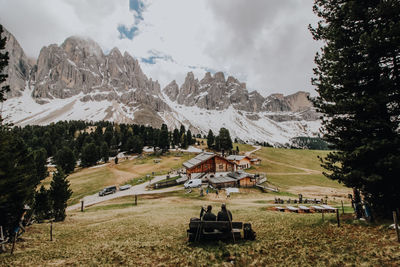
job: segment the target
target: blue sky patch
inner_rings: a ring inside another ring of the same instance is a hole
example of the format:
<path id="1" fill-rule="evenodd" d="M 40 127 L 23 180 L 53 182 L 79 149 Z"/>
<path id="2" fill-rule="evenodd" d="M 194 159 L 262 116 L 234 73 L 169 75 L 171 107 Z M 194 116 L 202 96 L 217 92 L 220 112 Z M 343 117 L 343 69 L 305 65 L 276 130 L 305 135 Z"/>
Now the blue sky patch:
<path id="1" fill-rule="evenodd" d="M 143 2 L 139 0 L 130 0 L 129 2 L 129 6 L 130 10 L 132 10 L 136 11 L 138 19 L 143 20 L 142 13 L 145 8 L 145 6 Z"/>
<path id="2" fill-rule="evenodd" d="M 141 62 L 143 62 L 149 64 L 156 64 L 156 61 L 159 59 L 166 61 L 169 61 L 174 62 L 173 58 L 169 55 L 166 55 L 158 51 L 151 50 L 147 52 L 152 55 L 145 58 L 141 58 Z"/>
<path id="3" fill-rule="evenodd" d="M 129 28 L 124 25 L 119 25 L 118 28 L 117 28 L 120 34 L 120 37 L 118 38 L 122 39 L 127 38 L 131 40 L 137 35 L 138 31 L 138 27 L 134 26 L 133 26 Z"/>

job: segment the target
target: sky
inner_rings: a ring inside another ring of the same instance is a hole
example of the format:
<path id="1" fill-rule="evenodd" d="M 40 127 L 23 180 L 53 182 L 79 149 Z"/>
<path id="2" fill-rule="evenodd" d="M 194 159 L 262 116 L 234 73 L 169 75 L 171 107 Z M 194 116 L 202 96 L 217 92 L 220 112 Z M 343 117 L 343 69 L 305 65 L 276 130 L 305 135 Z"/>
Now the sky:
<path id="1" fill-rule="evenodd" d="M 60 44 L 68 37 L 74 35 L 89 37 L 98 43 L 107 54 L 113 47 L 119 48 L 122 53 L 126 51 L 139 60 L 142 68 L 147 76 L 159 81 L 162 88 L 174 79 L 181 85 L 188 71 L 192 71 L 199 80 L 208 72 L 224 71 L 226 77 L 233 76 L 246 83 L 249 91 L 256 90 L 265 96 L 274 93 L 290 94 L 302 90 L 315 95 L 315 91 L 310 82 L 314 65 L 314 57 L 321 44 L 313 40 L 308 28 L 309 24 L 315 25 L 318 19 L 312 11 L 313 0 L 120 0 L 0 0 L 0 23 L 13 34 L 29 57 L 37 58 L 42 47 L 53 43 Z"/>

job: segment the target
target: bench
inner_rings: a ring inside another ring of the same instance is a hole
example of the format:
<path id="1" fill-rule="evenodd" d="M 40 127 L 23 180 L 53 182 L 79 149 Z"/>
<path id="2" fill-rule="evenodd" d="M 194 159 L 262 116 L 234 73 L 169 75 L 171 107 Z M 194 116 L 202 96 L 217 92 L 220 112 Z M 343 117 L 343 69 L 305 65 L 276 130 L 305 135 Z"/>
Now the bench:
<path id="1" fill-rule="evenodd" d="M 289 212 L 294 212 L 298 213 L 299 209 L 292 206 L 288 206 L 290 205 L 286 206 L 287 210 L 291 211 Z"/>
<path id="2" fill-rule="evenodd" d="M 251 240 L 254 239 L 255 235 L 251 228 L 251 224 L 244 224 L 241 222 L 217 221 L 201 221 L 196 218 L 191 220 L 189 224 L 189 229 L 187 230 L 188 242 L 194 242 L 202 240 L 232 240 L 234 236 L 234 241 L 242 239 L 242 230 L 244 231 L 243 238 Z M 250 230 L 254 234 L 254 238 L 249 237 Z"/>

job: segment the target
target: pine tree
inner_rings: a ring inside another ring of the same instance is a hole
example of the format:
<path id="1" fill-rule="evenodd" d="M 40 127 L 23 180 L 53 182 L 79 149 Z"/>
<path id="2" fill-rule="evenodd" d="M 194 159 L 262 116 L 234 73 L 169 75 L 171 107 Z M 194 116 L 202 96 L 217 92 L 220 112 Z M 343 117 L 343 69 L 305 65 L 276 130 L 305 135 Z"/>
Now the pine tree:
<path id="1" fill-rule="evenodd" d="M 180 147 L 180 148 L 187 149 L 188 147 L 188 142 L 187 135 L 185 133 L 181 136 Z"/>
<path id="2" fill-rule="evenodd" d="M 323 133 L 325 141 L 333 145 L 334 150 L 323 161 L 322 165 L 327 171 L 324 175 L 361 191 L 365 200 L 371 207 L 374 213 L 379 216 L 389 216 L 400 202 L 400 138 L 399 133 L 400 111 L 400 63 L 400 1 L 349 1 L 315 0 L 314 11 L 321 19 L 316 28 L 310 28 L 314 39 L 325 42 L 321 54 L 316 54 L 315 61 L 317 66 L 314 70 L 315 77 L 312 81 L 317 88 L 318 96 L 313 102 L 318 111 L 323 113 Z"/>
<path id="3" fill-rule="evenodd" d="M 8 65 L 9 55 L 8 57 L 8 52 L 1 52 L 4 51 L 7 40 L 5 36 L 3 38 L 3 27 L 0 23 L 0 102 L 6 101 L 5 97 L 5 93 L 9 92 L 10 90 L 9 86 L 5 85 L 1 86 L 6 80 L 8 78 L 8 74 L 6 72 L 5 74 L 5 69 Z"/>
<path id="4" fill-rule="evenodd" d="M 73 172 L 75 168 L 76 163 L 76 159 L 74 153 L 69 147 L 65 146 L 64 147 L 58 150 L 56 155 L 55 158 L 56 165 L 60 168 L 62 168 L 65 173 L 68 174 Z"/>
<path id="5" fill-rule="evenodd" d="M 33 208 L 36 218 L 37 221 L 41 222 L 42 220 L 49 219 L 51 215 L 51 210 L 52 208 L 50 204 L 49 191 L 48 189 L 47 191 L 43 185 L 39 188 L 41 189 L 35 193 L 34 204 Z"/>
<path id="6" fill-rule="evenodd" d="M 35 163 L 36 174 L 39 180 L 41 180 L 47 177 L 48 176 L 47 163 L 47 153 L 45 149 L 43 148 L 41 148 L 34 151 L 33 152 L 34 163 Z"/>
<path id="7" fill-rule="evenodd" d="M 186 134 L 186 130 L 184 125 L 181 125 L 180 130 L 180 136 L 181 138 L 183 134 Z"/>
<path id="8" fill-rule="evenodd" d="M 162 124 L 161 128 L 160 139 L 160 147 L 163 151 L 167 151 L 169 148 L 169 142 L 168 133 L 168 129 L 166 124 Z"/>
<path id="9" fill-rule="evenodd" d="M 207 145 L 209 149 L 212 149 L 214 145 L 215 139 L 214 135 L 211 129 L 210 129 L 208 133 L 207 140 Z"/>
<path id="10" fill-rule="evenodd" d="M 51 201 L 52 211 L 55 221 L 63 221 L 66 216 L 65 210 L 67 206 L 67 202 L 72 195 L 72 191 L 69 187 L 69 182 L 67 179 L 67 175 L 65 175 L 62 169 L 57 169 L 57 171 L 53 173 L 53 180 L 51 181 L 49 194 Z"/>
<path id="11" fill-rule="evenodd" d="M 187 141 L 188 145 L 192 145 L 193 144 L 193 140 L 192 135 L 190 130 L 188 130 L 186 136 L 187 134 Z"/>
<path id="12" fill-rule="evenodd" d="M 107 163 L 109 160 L 109 156 L 110 152 L 109 147 L 106 142 L 104 142 L 101 144 L 100 151 L 101 157 L 104 162 Z"/>
<path id="13" fill-rule="evenodd" d="M 81 154 L 81 164 L 83 167 L 87 167 L 91 166 L 96 165 L 97 161 L 102 157 L 100 157 L 99 148 L 93 143 L 87 143 L 83 146 Z"/>
<path id="14" fill-rule="evenodd" d="M 173 132 L 173 142 L 175 146 L 179 146 L 180 142 L 180 135 L 179 130 L 175 128 Z"/>
<path id="15" fill-rule="evenodd" d="M 219 132 L 220 149 L 222 149 L 225 151 L 231 151 L 233 147 L 232 141 L 230 135 L 229 130 L 225 128 L 221 128 Z"/>
<path id="16" fill-rule="evenodd" d="M 12 133 L 8 127 L 0 124 L 0 215 L 0 224 L 5 232 L 6 236 L 11 235 L 18 223 L 24 211 L 24 205 L 32 200 L 36 186 L 40 183 L 33 155 L 33 153 L 29 152 L 25 144 L 22 139 Z"/>

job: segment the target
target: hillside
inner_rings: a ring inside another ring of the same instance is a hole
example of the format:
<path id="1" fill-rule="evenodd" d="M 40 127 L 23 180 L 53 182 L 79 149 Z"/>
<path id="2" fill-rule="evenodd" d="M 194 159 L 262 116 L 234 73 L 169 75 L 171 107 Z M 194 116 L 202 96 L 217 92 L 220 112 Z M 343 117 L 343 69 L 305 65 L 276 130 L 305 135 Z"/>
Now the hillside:
<path id="1" fill-rule="evenodd" d="M 53 241 L 49 241 L 49 223 L 37 224 L 29 227 L 23 237 L 23 241 L 17 243 L 14 255 L 0 254 L 0 262 L 4 265 L 33 265 L 37 266 L 48 265 L 104 265 L 108 266 L 121 265 L 162 266 L 202 266 L 206 265 L 227 266 L 278 266 L 342 266 L 353 265 L 394 266 L 400 263 L 400 255 L 394 232 L 382 227 L 346 223 L 337 228 L 333 215 L 325 214 L 325 222 L 321 222 L 321 214 L 297 214 L 268 211 L 265 204 L 256 199 L 245 203 L 241 200 L 228 200 L 228 207 L 232 210 L 234 221 L 251 222 L 257 234 L 257 240 L 242 242 L 235 244 L 219 242 L 189 245 L 186 241 L 186 231 L 190 218 L 198 216 L 200 206 L 212 204 L 216 212 L 223 200 L 203 200 L 196 197 L 190 197 L 170 193 L 159 198 L 143 197 L 139 199 L 138 206 L 133 206 L 132 196 L 116 200 L 89 208 L 83 213 L 76 211 L 69 213 L 65 222 L 53 224 L 54 232 Z"/>
<path id="2" fill-rule="evenodd" d="M 17 243 L 14 255 L 0 254 L 0 262 L 5 265 L 52 265 L 140 265 L 144 266 L 165 265 L 183 266 L 192 265 L 234 265 L 238 266 L 257 265 L 314 265 L 395 265 L 400 263 L 400 255 L 394 232 L 386 227 L 369 225 L 353 220 L 351 214 L 341 215 L 341 227 L 337 227 L 335 214 L 325 214 L 323 222 L 320 214 L 303 214 L 283 213 L 269 210 L 274 206 L 273 199 L 279 197 L 285 199 L 297 197 L 297 192 L 312 198 L 328 196 L 329 204 L 338 207 L 344 202 L 346 213 L 351 213 L 350 203 L 346 196 L 348 190 L 339 184 L 329 180 L 322 175 L 317 156 L 327 155 L 325 151 L 294 150 L 270 148 L 262 148 L 254 154 L 262 160 L 262 164 L 249 170 L 251 172 L 265 172 L 270 182 L 282 190 L 278 193 L 263 193 L 257 189 L 241 189 L 241 194 L 232 194 L 228 200 L 222 190 L 218 199 L 213 192 L 200 198 L 198 188 L 188 194 L 181 190 L 174 192 L 151 195 L 139 195 L 138 206 L 133 206 L 134 200 L 132 195 L 100 203 L 85 209 L 83 213 L 77 210 L 68 211 L 67 219 L 63 222 L 54 224 L 53 242 L 49 241 L 49 223 L 36 224 L 28 228 L 21 241 Z M 161 163 L 155 164 L 151 155 L 140 159 L 128 159 L 115 166 L 111 164 L 78 170 L 69 177 L 74 194 L 70 203 L 76 203 L 80 197 L 95 192 L 106 185 L 123 183 L 134 177 L 140 177 L 153 171 L 159 173 L 180 167 L 183 161 L 195 155 L 190 153 L 177 158 L 172 152 L 170 156 L 161 157 Z M 190 218 L 198 216 L 200 206 L 213 205 L 216 213 L 222 203 L 226 203 L 233 214 L 234 221 L 250 222 L 257 234 L 257 240 L 235 243 L 214 242 L 207 244 L 187 244 L 186 230 Z M 240 145 L 241 152 L 253 150 L 252 146 Z"/>

